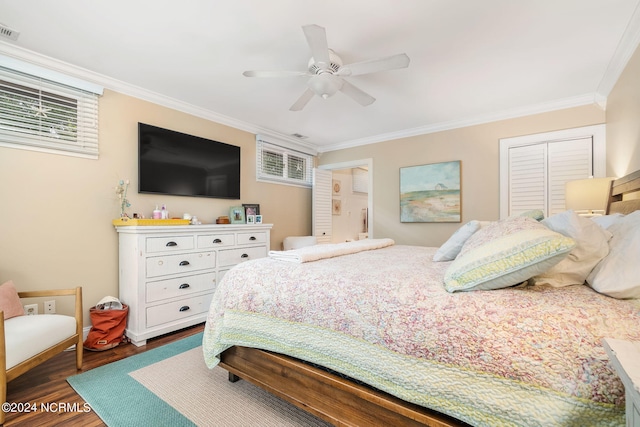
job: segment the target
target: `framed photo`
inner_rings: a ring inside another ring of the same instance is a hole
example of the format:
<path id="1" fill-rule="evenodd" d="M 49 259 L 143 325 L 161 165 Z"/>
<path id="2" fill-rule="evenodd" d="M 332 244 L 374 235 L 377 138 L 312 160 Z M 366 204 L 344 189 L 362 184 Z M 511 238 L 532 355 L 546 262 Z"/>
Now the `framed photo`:
<path id="1" fill-rule="evenodd" d="M 262 224 L 263 220 L 262 215 L 256 215 L 255 218 L 255 223 L 258 224 Z"/>
<path id="2" fill-rule="evenodd" d="M 341 200 L 339 199 L 332 199 L 332 214 L 335 215 L 341 215 Z"/>
<path id="3" fill-rule="evenodd" d="M 244 204 L 242 205 L 245 211 L 245 216 L 252 215 L 259 215 L 260 213 L 260 205 L 258 204 Z"/>
<path id="4" fill-rule="evenodd" d="M 246 218 L 246 223 L 249 224 L 254 224 L 256 221 L 256 215 L 247 215 Z"/>
<path id="5" fill-rule="evenodd" d="M 339 180 L 332 180 L 332 191 L 333 195 L 340 195 L 341 193 L 341 181 Z"/>
<path id="6" fill-rule="evenodd" d="M 229 217 L 230 219 L 230 223 L 235 224 L 244 224 L 245 222 L 245 210 L 243 206 L 236 206 L 230 208 L 230 213 Z"/>
<path id="7" fill-rule="evenodd" d="M 400 168 L 400 216 L 401 222 L 461 222 L 461 161 L 453 161 L 439 163 Z"/>

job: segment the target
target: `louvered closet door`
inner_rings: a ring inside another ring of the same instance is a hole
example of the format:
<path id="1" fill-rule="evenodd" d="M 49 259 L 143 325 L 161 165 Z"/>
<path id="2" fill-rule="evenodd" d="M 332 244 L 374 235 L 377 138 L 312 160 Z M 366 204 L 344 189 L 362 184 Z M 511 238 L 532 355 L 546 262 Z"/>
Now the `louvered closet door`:
<path id="1" fill-rule="evenodd" d="M 550 142 L 509 148 L 509 215 L 516 215 L 529 210 L 541 209 L 547 217 L 565 210 L 565 185 L 568 181 L 587 178 L 593 175 L 593 146 L 592 137 L 578 139 Z"/>
<path id="2" fill-rule="evenodd" d="M 313 235 L 316 236 L 318 243 L 331 243 L 332 227 L 332 194 L 331 190 L 332 180 L 332 172 L 327 170 L 313 169 L 312 214 L 312 223 Z"/>
<path id="3" fill-rule="evenodd" d="M 546 212 L 547 187 L 546 179 L 547 171 L 547 144 L 537 144 L 528 146 L 514 147 L 509 149 L 509 215 L 515 215 L 530 210 L 539 209 Z"/>
<path id="4" fill-rule="evenodd" d="M 579 179 L 583 179 L 593 176 L 593 149 L 592 138 L 584 138 L 576 140 L 553 142 L 548 144 L 548 186 L 549 190 L 548 205 L 548 215 L 556 214 L 565 210 L 565 186 L 566 182 Z"/>

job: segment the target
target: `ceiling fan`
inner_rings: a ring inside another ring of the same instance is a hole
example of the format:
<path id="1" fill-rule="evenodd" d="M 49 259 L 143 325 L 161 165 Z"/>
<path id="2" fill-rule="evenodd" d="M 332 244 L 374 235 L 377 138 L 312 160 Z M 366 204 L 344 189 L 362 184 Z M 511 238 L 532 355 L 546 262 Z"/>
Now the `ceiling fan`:
<path id="1" fill-rule="evenodd" d="M 270 71 L 245 71 L 243 75 L 249 77 L 287 77 L 304 76 L 309 77 L 306 90 L 298 100 L 290 107 L 291 111 L 301 111 L 315 94 L 327 100 L 339 90 L 350 97 L 363 106 L 369 105 L 376 100 L 371 96 L 344 79 L 344 77 L 355 76 L 408 67 L 410 60 L 408 56 L 404 53 L 382 58 L 370 60 L 343 65 L 341 58 L 332 50 L 328 48 L 325 28 L 317 25 L 307 25 L 302 27 L 312 54 L 307 71 L 280 71 L 276 70 Z"/>

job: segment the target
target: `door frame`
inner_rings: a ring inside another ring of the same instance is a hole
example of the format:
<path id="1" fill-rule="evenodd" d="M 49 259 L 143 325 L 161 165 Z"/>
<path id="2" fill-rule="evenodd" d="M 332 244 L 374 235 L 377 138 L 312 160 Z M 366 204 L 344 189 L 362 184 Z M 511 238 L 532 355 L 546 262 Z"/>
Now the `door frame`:
<path id="1" fill-rule="evenodd" d="M 357 160 L 321 165 L 317 166 L 318 169 L 329 170 L 333 171 L 334 170 L 349 169 L 361 167 L 366 167 L 368 171 L 368 213 L 367 217 L 369 238 L 374 238 L 373 221 L 373 158 L 368 158 L 366 159 Z"/>

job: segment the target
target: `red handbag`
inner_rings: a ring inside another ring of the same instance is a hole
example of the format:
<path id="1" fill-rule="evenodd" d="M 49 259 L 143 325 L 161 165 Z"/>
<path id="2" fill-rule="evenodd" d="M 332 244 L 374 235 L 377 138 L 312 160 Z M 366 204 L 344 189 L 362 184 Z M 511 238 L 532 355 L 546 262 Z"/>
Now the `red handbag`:
<path id="1" fill-rule="evenodd" d="M 100 351 L 107 350 L 116 346 L 127 339 L 124 335 L 129 308 L 126 304 L 122 304 L 122 309 L 98 309 L 95 307 L 90 308 L 90 317 L 92 324 L 89 334 L 83 344 L 84 349 L 91 351 Z"/>

